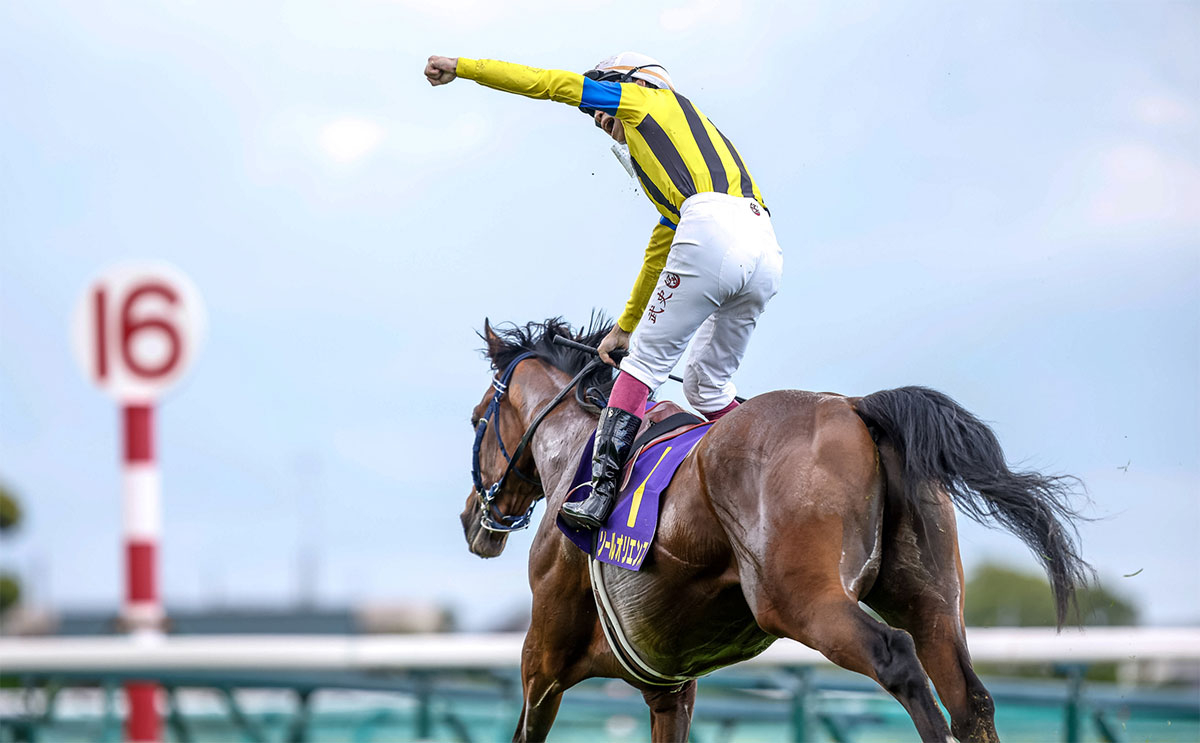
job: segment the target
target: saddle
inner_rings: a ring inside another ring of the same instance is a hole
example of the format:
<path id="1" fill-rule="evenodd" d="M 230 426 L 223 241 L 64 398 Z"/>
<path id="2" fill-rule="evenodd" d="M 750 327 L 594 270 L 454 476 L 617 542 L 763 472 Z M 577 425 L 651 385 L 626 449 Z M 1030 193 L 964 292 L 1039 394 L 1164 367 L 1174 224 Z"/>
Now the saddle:
<path id="1" fill-rule="evenodd" d="M 624 468 L 622 478 L 622 485 L 627 481 L 639 454 L 650 444 L 672 432 L 683 427 L 706 423 L 705 419 L 688 412 L 674 402 L 669 400 L 654 402 L 645 414 L 632 448 L 633 453 Z"/>

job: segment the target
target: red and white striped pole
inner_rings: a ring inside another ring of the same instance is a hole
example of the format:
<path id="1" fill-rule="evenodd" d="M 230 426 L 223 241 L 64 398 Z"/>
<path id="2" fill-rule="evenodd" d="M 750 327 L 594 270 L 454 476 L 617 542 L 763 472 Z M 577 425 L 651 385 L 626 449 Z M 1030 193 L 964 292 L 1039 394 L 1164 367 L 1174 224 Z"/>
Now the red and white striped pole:
<path id="1" fill-rule="evenodd" d="M 80 296 L 72 321 L 73 350 L 86 376 L 120 402 L 122 414 L 123 472 L 122 488 L 125 555 L 125 596 L 121 611 L 122 623 L 135 640 L 154 642 L 164 634 L 165 614 L 159 594 L 157 560 L 161 530 L 160 481 L 155 455 L 153 402 L 180 379 L 195 356 L 204 328 L 204 310 L 200 296 L 186 276 L 167 263 L 123 264 L 106 270 Z M 126 682 L 127 714 L 124 737 L 131 743 L 148 743 L 162 740 L 162 727 L 157 704 L 159 685 L 150 679 Z"/>
<path id="2" fill-rule="evenodd" d="M 123 498 L 126 574 L 126 594 L 122 613 L 125 625 L 136 638 L 152 639 L 162 635 L 165 613 L 158 594 L 157 553 L 161 529 L 160 476 L 154 456 L 153 429 L 154 407 L 148 404 L 127 404 L 123 406 L 124 445 Z M 128 704 L 125 737 L 130 743 L 148 743 L 161 740 L 161 724 L 156 703 L 158 685 L 152 682 L 130 681 L 125 686 Z"/>

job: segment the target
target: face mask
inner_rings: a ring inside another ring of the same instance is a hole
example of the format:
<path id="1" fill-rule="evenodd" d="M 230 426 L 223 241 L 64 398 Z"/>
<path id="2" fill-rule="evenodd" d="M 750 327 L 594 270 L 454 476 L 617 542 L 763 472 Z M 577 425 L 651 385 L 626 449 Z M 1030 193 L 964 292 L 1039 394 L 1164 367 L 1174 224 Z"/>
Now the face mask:
<path id="1" fill-rule="evenodd" d="M 633 166 L 632 158 L 629 153 L 628 145 L 624 145 L 617 143 L 613 143 L 611 150 L 620 163 L 628 173 L 630 177 L 636 179 L 636 175 Z"/>

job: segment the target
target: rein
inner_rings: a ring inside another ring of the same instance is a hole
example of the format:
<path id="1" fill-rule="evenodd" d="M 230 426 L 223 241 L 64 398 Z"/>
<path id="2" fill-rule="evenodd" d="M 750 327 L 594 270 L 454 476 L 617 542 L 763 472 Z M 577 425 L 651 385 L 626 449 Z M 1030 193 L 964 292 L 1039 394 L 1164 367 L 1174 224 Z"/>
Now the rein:
<path id="1" fill-rule="evenodd" d="M 500 513 L 495 502 L 510 473 L 514 473 L 526 481 L 541 487 L 540 479 L 531 478 L 517 469 L 517 463 L 531 442 L 534 434 L 543 421 L 566 397 L 569 392 L 592 371 L 604 363 L 598 358 L 591 360 L 535 417 L 511 455 L 506 451 L 500 432 L 499 408 L 516 367 L 522 361 L 537 355 L 531 352 L 525 352 L 514 359 L 499 377 L 493 379 L 492 386 L 496 391 L 484 414 L 477 423 L 473 448 L 472 474 L 476 495 L 481 509 L 481 527 L 488 531 L 506 533 L 528 528 L 537 503 L 545 497 L 544 489 L 533 501 L 523 515 L 517 516 Z M 480 459 L 481 445 L 491 419 L 495 420 L 496 438 L 501 452 L 507 463 L 504 471 L 498 480 L 487 488 L 483 483 Z"/>

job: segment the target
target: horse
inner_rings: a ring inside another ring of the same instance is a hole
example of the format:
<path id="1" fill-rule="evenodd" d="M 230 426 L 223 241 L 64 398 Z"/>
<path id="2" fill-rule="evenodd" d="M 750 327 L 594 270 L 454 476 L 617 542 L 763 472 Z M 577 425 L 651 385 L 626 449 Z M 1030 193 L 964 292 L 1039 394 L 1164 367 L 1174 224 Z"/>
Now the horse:
<path id="1" fill-rule="evenodd" d="M 603 320 L 577 332 L 559 318 L 495 329 L 484 319 L 485 353 L 497 375 L 472 414 L 475 485 L 460 517 L 470 552 L 485 558 L 501 555 L 510 533 L 529 524 L 536 502 L 546 499 L 548 516 L 538 526 L 528 560 L 533 612 L 521 655 L 522 708 L 513 741 L 543 741 L 553 725 L 564 691 L 588 677 L 621 678 L 640 690 L 649 708 L 654 741 L 687 741 L 699 676 L 757 655 L 780 637 L 802 642 L 838 665 L 872 678 L 905 707 L 922 741 L 997 741 L 993 700 L 973 669 L 964 633 L 962 566 L 957 543 L 955 504 L 973 519 L 1012 531 L 1028 545 L 1048 573 L 1061 628 L 1092 569 L 1080 556 L 1071 501 L 1077 479 L 1010 470 L 993 431 L 949 397 L 924 387 L 905 387 L 857 397 L 792 390 L 775 391 L 753 397 L 716 422 L 680 466 L 662 497 L 658 531 L 640 572 L 593 562 L 555 526 L 584 445 L 597 424 L 596 390 L 611 382 L 612 370 L 582 351 L 554 343 L 557 335 L 594 347 L 608 332 Z M 650 677 L 628 662 L 610 640 L 597 605 L 601 584 L 618 623 Z M 930 689 L 930 680 L 950 715 L 949 726 Z M 573 387 L 576 399 L 562 405 Z M 872 618 L 860 601 L 885 621 Z"/>

